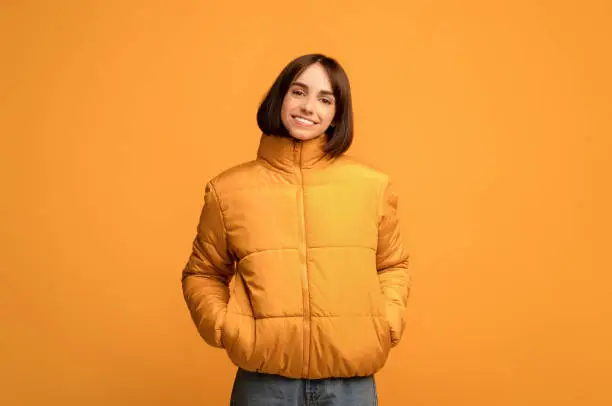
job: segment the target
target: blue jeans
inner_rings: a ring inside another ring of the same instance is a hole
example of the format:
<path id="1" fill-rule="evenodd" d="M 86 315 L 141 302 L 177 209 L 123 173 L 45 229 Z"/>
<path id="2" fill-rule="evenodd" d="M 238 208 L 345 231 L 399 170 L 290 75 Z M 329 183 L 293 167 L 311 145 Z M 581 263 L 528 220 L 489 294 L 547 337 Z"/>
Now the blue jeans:
<path id="1" fill-rule="evenodd" d="M 376 406 L 378 402 L 374 376 L 347 378 L 334 378 L 317 380 L 301 379 L 291 379 L 276 375 L 249 372 L 239 368 L 234 383 L 231 396 L 230 406 Z"/>

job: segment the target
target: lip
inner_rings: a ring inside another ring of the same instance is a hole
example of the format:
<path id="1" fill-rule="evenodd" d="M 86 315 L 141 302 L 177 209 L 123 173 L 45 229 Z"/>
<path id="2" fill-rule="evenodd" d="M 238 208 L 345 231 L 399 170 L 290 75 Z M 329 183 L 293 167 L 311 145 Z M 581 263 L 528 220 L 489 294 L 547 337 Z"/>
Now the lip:
<path id="1" fill-rule="evenodd" d="M 291 115 L 291 116 L 293 120 L 298 126 L 307 127 L 311 127 L 318 124 L 319 123 L 311 119 L 298 115 Z M 300 121 L 296 119 L 298 118 L 312 122 L 312 124 L 307 124 L 300 122 Z"/>

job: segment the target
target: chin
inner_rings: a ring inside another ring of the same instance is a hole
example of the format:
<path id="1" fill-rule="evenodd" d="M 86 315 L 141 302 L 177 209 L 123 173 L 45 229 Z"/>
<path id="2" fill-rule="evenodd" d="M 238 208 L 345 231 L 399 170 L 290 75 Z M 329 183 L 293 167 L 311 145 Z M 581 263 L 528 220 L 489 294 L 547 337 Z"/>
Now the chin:
<path id="1" fill-rule="evenodd" d="M 295 130 L 293 129 L 289 131 L 289 133 L 292 137 L 299 140 L 306 141 L 315 138 L 323 134 L 320 134 L 312 132 L 300 130 Z"/>

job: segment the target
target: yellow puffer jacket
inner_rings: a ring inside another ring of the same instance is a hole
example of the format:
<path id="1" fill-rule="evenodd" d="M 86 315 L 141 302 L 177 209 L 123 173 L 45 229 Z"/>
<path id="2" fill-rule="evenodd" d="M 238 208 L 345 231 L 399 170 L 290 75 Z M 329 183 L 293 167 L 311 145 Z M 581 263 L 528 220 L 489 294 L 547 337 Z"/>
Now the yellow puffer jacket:
<path id="1" fill-rule="evenodd" d="M 319 378 L 365 376 L 376 373 L 386 362 L 390 349 L 398 343 L 404 329 L 403 315 L 409 293 L 408 256 L 400 237 L 396 197 L 385 174 L 345 156 L 331 160 L 323 154 L 324 136 L 301 143 L 291 138 L 262 135 L 256 159 L 225 171 L 207 183 L 203 207 L 192 253 L 182 275 L 184 298 L 200 334 L 209 345 L 224 348 L 234 364 L 246 370 L 280 375 L 292 378 Z"/>

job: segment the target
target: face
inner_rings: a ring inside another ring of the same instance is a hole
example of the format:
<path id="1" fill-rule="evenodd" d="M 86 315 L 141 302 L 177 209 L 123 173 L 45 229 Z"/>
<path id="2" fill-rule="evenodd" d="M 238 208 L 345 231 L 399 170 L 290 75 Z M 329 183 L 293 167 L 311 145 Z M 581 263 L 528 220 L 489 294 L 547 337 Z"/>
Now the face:
<path id="1" fill-rule="evenodd" d="M 283 100 L 281 115 L 282 122 L 292 137 L 304 141 L 315 138 L 323 134 L 331 124 L 336 112 L 336 105 L 330 80 L 322 65 L 315 63 L 307 68 L 295 78 Z"/>

